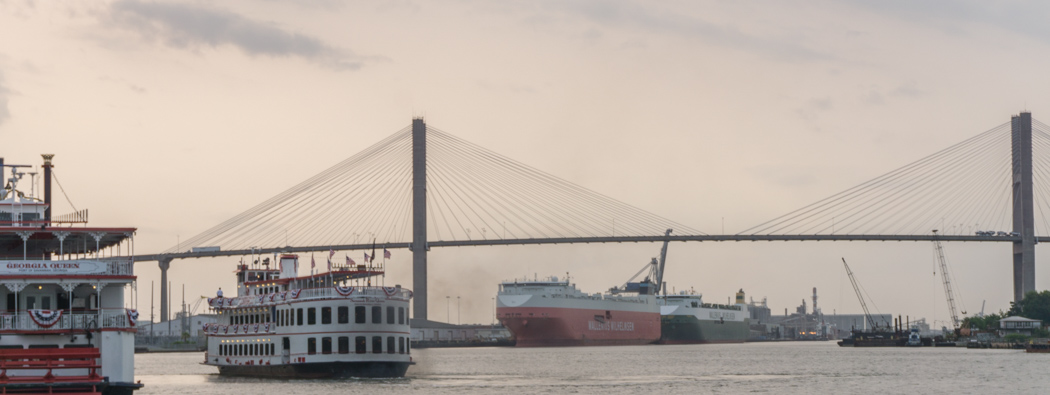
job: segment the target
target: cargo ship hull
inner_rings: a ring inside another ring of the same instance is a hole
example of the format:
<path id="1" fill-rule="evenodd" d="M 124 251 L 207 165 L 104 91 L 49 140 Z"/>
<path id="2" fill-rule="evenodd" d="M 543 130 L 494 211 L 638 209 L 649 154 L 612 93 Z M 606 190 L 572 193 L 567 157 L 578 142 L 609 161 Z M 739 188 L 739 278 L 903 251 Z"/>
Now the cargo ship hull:
<path id="1" fill-rule="evenodd" d="M 662 335 L 659 343 L 666 344 L 691 344 L 714 343 L 742 343 L 746 341 L 750 330 L 748 320 L 736 321 L 701 320 L 692 315 L 678 315 L 674 316 L 661 316 Z"/>
<path id="2" fill-rule="evenodd" d="M 502 323 L 514 334 L 517 347 L 565 346 L 637 345 L 655 343 L 660 337 L 660 317 L 658 312 L 621 311 L 577 308 L 549 308 L 510 307 L 499 309 L 498 314 Z"/>

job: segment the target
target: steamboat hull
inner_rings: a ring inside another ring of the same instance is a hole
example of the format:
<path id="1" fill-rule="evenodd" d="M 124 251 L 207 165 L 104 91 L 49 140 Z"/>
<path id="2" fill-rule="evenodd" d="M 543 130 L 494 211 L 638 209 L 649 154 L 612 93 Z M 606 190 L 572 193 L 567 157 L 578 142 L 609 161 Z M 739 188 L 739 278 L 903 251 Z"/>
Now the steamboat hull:
<path id="1" fill-rule="evenodd" d="M 716 343 L 742 343 L 746 341 L 750 330 L 748 321 L 731 321 L 701 320 L 691 315 L 678 315 L 674 316 L 661 316 L 661 344 L 693 344 Z"/>
<path id="2" fill-rule="evenodd" d="M 397 378 L 404 377 L 409 367 L 414 362 L 325 362 L 323 363 L 309 363 L 278 365 L 246 365 L 218 366 L 220 375 L 250 377 L 296 379 L 318 379 L 354 377 L 363 378 Z"/>
<path id="3" fill-rule="evenodd" d="M 517 347 L 635 345 L 655 343 L 660 337 L 660 316 L 657 312 L 619 311 L 575 308 L 523 307 L 502 307 L 498 312 L 501 321 L 515 337 Z"/>

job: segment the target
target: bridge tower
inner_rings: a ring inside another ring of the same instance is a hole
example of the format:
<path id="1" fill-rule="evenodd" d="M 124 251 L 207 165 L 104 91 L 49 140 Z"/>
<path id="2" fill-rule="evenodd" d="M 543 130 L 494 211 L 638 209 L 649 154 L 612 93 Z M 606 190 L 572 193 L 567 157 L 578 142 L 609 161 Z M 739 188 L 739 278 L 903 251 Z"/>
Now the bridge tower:
<path id="1" fill-rule="evenodd" d="M 1023 112 L 1012 117 L 1011 124 L 1012 158 L 1013 179 L 1012 188 L 1013 223 L 1013 231 L 1020 235 L 1021 240 L 1013 242 L 1014 300 L 1019 303 L 1026 292 L 1035 291 L 1035 249 L 1033 182 L 1032 120 L 1030 112 Z"/>
<path id="2" fill-rule="evenodd" d="M 414 295 L 412 317 L 427 320 L 428 297 L 427 286 L 427 252 L 429 248 L 427 243 L 426 202 L 427 197 L 426 188 L 426 126 L 423 118 L 414 118 L 412 122 L 412 183 L 413 237 L 411 247 L 413 258 L 413 283 L 412 288 Z"/>

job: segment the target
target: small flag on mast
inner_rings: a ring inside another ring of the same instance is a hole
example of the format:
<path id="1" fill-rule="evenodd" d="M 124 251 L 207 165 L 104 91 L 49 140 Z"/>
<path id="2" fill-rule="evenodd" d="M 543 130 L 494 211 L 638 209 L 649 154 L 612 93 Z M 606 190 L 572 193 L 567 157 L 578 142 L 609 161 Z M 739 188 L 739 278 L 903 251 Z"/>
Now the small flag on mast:
<path id="1" fill-rule="evenodd" d="M 369 255 L 366 251 L 364 254 L 364 260 L 365 262 L 369 262 L 370 255 L 369 257 Z"/>
<path id="2" fill-rule="evenodd" d="M 334 249 L 330 249 L 330 252 L 329 259 L 334 256 L 335 252 L 334 253 Z"/>
<path id="3" fill-rule="evenodd" d="M 311 269 L 314 269 L 316 265 L 315 262 L 315 260 L 313 254 L 311 256 Z"/>
<path id="4" fill-rule="evenodd" d="M 391 259 L 391 254 L 385 247 L 383 251 L 384 257 L 384 259 Z"/>
<path id="5" fill-rule="evenodd" d="M 347 265 L 351 266 L 355 266 L 356 264 L 354 260 L 352 260 L 347 254 L 346 259 L 346 261 Z"/>

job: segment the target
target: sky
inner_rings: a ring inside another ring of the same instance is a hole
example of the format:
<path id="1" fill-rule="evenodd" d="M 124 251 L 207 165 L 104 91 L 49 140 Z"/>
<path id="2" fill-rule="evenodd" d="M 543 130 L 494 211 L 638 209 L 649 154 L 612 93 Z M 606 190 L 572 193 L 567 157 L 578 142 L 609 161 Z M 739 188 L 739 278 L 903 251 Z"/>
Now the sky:
<path id="1" fill-rule="evenodd" d="M 404 128 L 418 115 L 437 128 L 587 188 L 711 234 L 736 233 L 870 179 L 1008 121 L 1011 115 L 1028 109 L 1037 120 L 1050 102 L 1050 26 L 1044 24 L 1050 5 L 1024 1 L 743 2 L 735 1 L 395 1 L 365 2 L 325 0 L 139 1 L 52 2 L 0 0 L 0 153 L 8 163 L 40 164 L 39 153 L 55 153 L 55 171 L 69 200 L 56 198 L 56 214 L 89 207 L 93 226 L 137 226 L 135 253 L 160 252 L 249 208 Z M 845 256 L 879 311 L 946 322 L 947 311 L 930 244 L 902 242 L 776 243 L 675 243 L 670 246 L 667 271 L 674 289 L 693 288 L 716 302 L 742 289 L 757 300 L 766 297 L 774 314 L 793 309 L 817 287 L 823 312 L 858 313 L 860 309 L 839 259 Z M 490 323 L 497 283 L 514 277 L 570 273 L 576 285 L 590 293 L 622 283 L 660 251 L 657 244 L 447 248 L 430 251 L 431 319 Z M 973 315 L 985 301 L 988 313 L 1007 309 L 1013 294 L 1009 244 L 946 244 L 962 309 Z M 177 288 L 184 283 L 190 303 L 220 287 L 234 289 L 234 258 L 175 261 L 169 274 Z M 395 250 L 386 281 L 411 287 L 410 253 Z M 138 263 L 140 311 L 149 312 L 149 285 L 160 278 L 155 263 Z M 1037 288 L 1050 284 L 1050 268 L 1037 259 Z M 1037 257 L 1050 252 L 1037 246 Z"/>

